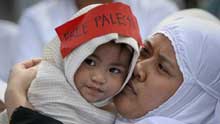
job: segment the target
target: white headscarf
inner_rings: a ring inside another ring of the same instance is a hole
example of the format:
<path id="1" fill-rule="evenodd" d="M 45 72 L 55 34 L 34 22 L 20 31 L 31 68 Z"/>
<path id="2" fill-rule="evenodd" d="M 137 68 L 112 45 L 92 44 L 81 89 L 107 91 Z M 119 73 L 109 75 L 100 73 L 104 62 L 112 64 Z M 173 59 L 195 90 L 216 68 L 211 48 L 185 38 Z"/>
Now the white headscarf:
<path id="1" fill-rule="evenodd" d="M 199 17 L 188 16 L 186 15 L 181 17 L 177 17 L 170 22 L 163 26 L 157 31 L 154 33 L 162 33 L 170 39 L 175 50 L 176 55 L 178 64 L 183 74 L 184 80 L 182 84 L 175 94 L 166 102 L 156 109 L 148 114 L 148 116 L 163 116 L 176 119 L 183 122 L 191 124 L 220 124 L 220 59 L 219 55 L 220 51 L 220 24 L 208 19 L 209 15 L 206 20 Z"/>
<path id="2" fill-rule="evenodd" d="M 171 18 L 159 27 L 153 34 L 161 33 L 168 37 L 172 44 L 174 48 L 178 64 L 183 75 L 184 80 L 182 84 L 178 89 L 175 94 L 171 97 L 164 103 L 154 110 L 148 113 L 144 116 L 140 118 L 132 121 L 138 124 L 144 124 L 148 122 L 151 124 L 183 124 L 181 123 L 190 124 L 220 124 L 220 56 L 219 58 L 220 50 L 220 25 L 216 19 L 214 19 L 209 15 L 202 12 L 200 16 L 194 16 L 197 12 L 193 14 L 189 14 L 194 11 L 189 11 L 189 13 L 182 13 L 176 15 Z M 161 117 L 163 118 L 161 122 Z"/>
<path id="3" fill-rule="evenodd" d="M 79 124 L 87 124 L 85 123 L 94 124 L 112 124 L 116 116 L 106 111 L 96 108 L 94 105 L 98 106 L 102 106 L 109 102 L 109 101 L 113 96 L 104 100 L 98 102 L 93 105 L 86 101 L 80 94 L 75 86 L 73 76 L 85 58 L 92 54 L 98 46 L 99 46 L 113 40 L 117 43 L 125 43 L 133 49 L 133 53 L 131 62 L 129 68 L 129 72 L 122 87 L 118 92 L 123 88 L 130 78 L 139 55 L 139 48 L 137 42 L 134 38 L 130 37 L 123 37 L 116 33 L 108 34 L 93 38 L 87 42 L 74 49 L 69 55 L 62 59 L 60 51 L 60 41 L 58 37 L 48 44 L 44 52 L 44 57 L 45 61 L 42 61 L 39 67 L 38 72 L 36 78 L 32 83 L 29 89 L 28 97 L 35 109 L 49 115 L 50 116 L 61 121 L 65 124 L 70 124 L 74 123 Z M 101 4 L 97 4 L 88 6 L 80 10 L 73 18 L 75 18 L 100 5 Z"/>

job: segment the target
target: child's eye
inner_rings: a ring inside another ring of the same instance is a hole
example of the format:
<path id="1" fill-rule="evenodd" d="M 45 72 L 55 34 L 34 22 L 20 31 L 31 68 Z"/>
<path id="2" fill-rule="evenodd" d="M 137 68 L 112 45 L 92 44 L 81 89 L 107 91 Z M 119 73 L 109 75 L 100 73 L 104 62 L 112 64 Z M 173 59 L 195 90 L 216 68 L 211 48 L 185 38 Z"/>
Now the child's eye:
<path id="1" fill-rule="evenodd" d="M 121 73 L 121 70 L 117 68 L 111 68 L 110 67 L 109 72 L 116 74 Z"/>
<path id="2" fill-rule="evenodd" d="M 93 59 L 89 58 L 86 58 L 84 62 L 88 65 L 93 66 L 97 65 L 96 64 L 96 63 Z"/>

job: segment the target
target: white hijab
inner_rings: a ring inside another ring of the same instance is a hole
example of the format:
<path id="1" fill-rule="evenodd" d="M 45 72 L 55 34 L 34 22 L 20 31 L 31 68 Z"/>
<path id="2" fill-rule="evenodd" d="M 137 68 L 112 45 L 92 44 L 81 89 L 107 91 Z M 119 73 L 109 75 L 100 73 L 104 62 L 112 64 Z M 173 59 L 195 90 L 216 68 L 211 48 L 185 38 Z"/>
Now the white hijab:
<path id="1" fill-rule="evenodd" d="M 195 17 L 186 15 L 181 17 L 177 17 L 170 22 L 163 26 L 157 31 L 154 33 L 162 33 L 170 39 L 175 50 L 176 55 L 178 64 L 183 74 L 184 80 L 182 84 L 175 94 L 168 101 L 163 104 L 158 108 L 148 114 L 148 116 L 163 116 L 175 119 L 186 123 L 195 124 L 220 124 L 220 59 L 219 55 L 220 51 L 220 24 L 215 22 L 216 21 L 202 19 L 201 17 Z"/>
<path id="2" fill-rule="evenodd" d="M 131 120 L 137 124 L 147 124 L 145 123 L 154 124 L 220 124 L 220 56 L 219 58 L 220 50 L 220 26 L 219 21 L 208 14 L 201 12 L 192 14 L 193 10 L 188 12 L 182 12 L 170 18 L 161 25 L 157 29 L 153 34 L 161 33 L 168 37 L 172 44 L 174 48 L 176 54 L 177 62 L 183 75 L 184 79 L 182 84 L 173 96 L 160 106 L 139 119 Z M 199 14 L 199 16 L 194 16 L 194 14 Z"/>

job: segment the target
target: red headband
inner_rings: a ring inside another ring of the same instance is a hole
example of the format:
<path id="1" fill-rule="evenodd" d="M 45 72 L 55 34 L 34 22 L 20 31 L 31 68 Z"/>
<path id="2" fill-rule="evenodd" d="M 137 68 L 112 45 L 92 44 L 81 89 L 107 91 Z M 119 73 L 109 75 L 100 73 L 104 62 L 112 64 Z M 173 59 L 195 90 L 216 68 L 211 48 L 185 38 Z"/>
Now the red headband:
<path id="1" fill-rule="evenodd" d="M 72 20 L 71 20 L 60 26 L 55 29 L 61 41 L 61 53 L 63 58 L 73 51 L 73 49 L 77 47 L 83 43 L 88 41 L 96 37 L 111 33 L 118 33 L 123 36 L 134 37 L 132 38 L 136 39 L 139 45 L 143 45 L 142 43 L 136 18 L 135 17 L 132 13 L 130 9 L 127 5 L 120 3 L 112 3 L 108 4 L 105 4 L 98 6 L 84 14 Z"/>

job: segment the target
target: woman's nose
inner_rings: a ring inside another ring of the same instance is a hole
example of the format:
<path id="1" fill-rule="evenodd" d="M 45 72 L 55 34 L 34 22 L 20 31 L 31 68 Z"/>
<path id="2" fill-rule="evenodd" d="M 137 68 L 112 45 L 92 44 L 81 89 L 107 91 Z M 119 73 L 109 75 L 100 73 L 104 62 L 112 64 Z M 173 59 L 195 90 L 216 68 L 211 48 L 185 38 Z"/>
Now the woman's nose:
<path id="1" fill-rule="evenodd" d="M 91 72 L 94 74 L 91 74 L 91 80 L 98 84 L 104 84 L 106 81 L 105 73 L 101 72 L 103 71 L 99 71 L 95 70 L 97 71 Z"/>
<path id="2" fill-rule="evenodd" d="M 138 62 L 135 67 L 134 72 L 134 77 L 133 78 L 139 81 L 145 81 L 146 77 L 146 72 L 145 74 L 144 68 L 141 62 Z"/>

